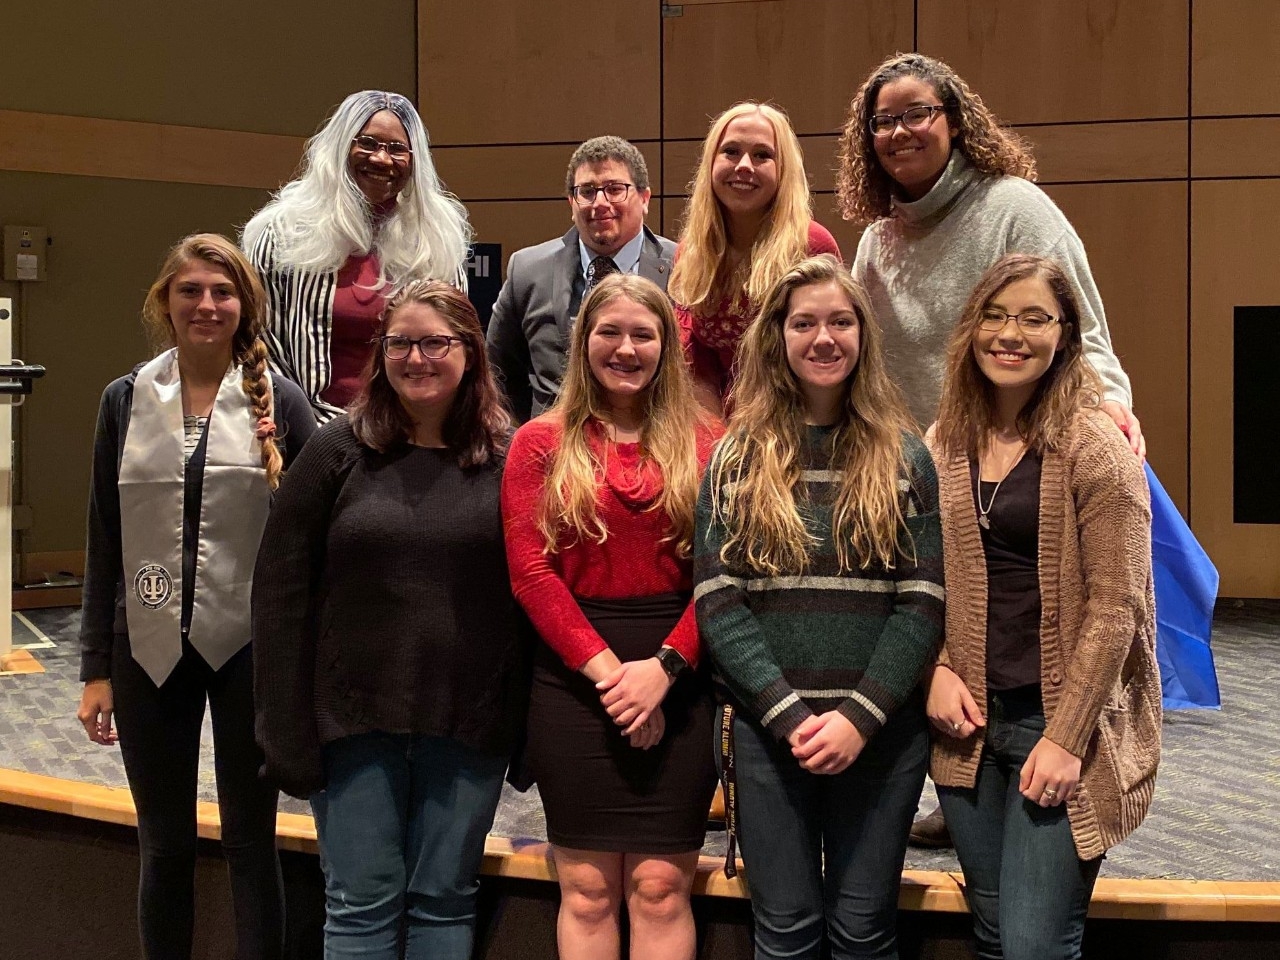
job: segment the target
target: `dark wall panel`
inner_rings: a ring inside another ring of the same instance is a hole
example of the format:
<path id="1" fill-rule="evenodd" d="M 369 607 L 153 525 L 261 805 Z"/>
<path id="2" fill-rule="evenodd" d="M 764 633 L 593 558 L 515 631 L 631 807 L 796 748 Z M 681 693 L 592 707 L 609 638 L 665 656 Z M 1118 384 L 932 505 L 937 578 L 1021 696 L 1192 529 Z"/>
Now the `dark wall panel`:
<path id="1" fill-rule="evenodd" d="M 368 88 L 391 89 L 414 99 L 416 70 L 415 0 L 369 0 L 353 5 L 324 0 L 228 0 L 212 6 L 154 0 L 129 0 L 128 4 L 0 3 L 0 108 L 280 134 L 310 135 L 330 108 L 352 91 Z"/>

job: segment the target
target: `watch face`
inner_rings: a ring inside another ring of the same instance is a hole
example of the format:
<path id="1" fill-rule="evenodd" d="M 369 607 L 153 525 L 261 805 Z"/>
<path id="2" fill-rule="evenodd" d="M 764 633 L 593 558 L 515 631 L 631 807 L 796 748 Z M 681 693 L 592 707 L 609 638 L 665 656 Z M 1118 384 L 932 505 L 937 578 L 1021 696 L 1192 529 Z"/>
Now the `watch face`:
<path id="1" fill-rule="evenodd" d="M 672 648 L 663 646 L 656 655 L 663 668 L 669 676 L 673 678 L 677 677 L 684 666 L 684 661 L 680 654 Z"/>

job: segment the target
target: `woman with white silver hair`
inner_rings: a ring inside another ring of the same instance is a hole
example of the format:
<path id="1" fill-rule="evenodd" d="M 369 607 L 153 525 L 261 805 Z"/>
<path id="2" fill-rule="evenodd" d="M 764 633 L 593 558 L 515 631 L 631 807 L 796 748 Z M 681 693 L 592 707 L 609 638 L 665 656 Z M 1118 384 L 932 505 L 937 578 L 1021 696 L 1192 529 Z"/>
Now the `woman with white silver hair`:
<path id="1" fill-rule="evenodd" d="M 301 385 L 321 422 L 341 412 L 355 396 L 382 310 L 393 289 L 412 279 L 439 279 L 463 288 L 471 232 L 464 207 L 442 185 L 430 158 L 427 132 L 412 103 L 398 93 L 365 90 L 348 96 L 307 144 L 301 176 L 285 185 L 244 227 L 241 244 L 261 274 L 268 294 L 267 340 L 275 365 Z"/>

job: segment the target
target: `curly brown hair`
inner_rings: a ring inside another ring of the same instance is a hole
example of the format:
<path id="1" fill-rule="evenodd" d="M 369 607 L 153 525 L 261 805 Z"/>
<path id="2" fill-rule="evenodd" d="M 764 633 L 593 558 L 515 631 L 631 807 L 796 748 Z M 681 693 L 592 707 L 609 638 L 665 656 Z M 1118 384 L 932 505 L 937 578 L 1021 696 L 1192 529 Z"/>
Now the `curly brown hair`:
<path id="1" fill-rule="evenodd" d="M 1062 345 L 1036 386 L 1035 392 L 1017 417 L 1017 429 L 1031 450 L 1042 453 L 1055 447 L 1079 409 L 1100 406 L 1103 385 L 1084 354 L 1078 298 L 1074 286 L 1056 261 L 1038 256 L 1016 253 L 1003 256 L 984 273 L 970 296 L 949 343 L 936 435 L 937 449 L 948 457 L 965 455 L 976 457 L 995 427 L 996 388 L 979 367 L 972 348 L 984 309 L 1011 283 L 1036 276 L 1046 282 L 1060 309 Z"/>
<path id="2" fill-rule="evenodd" d="M 839 143 L 840 166 L 837 179 L 837 201 L 843 218 L 864 225 L 891 214 L 892 180 L 879 163 L 868 124 L 880 91 L 888 83 L 908 76 L 931 84 L 945 109 L 947 124 L 956 131 L 951 144 L 983 173 L 1008 175 L 1035 181 L 1036 163 L 1027 140 L 1003 126 L 982 100 L 945 62 L 917 53 L 898 53 L 875 68 L 853 97 Z"/>
<path id="3" fill-rule="evenodd" d="M 391 297 L 382 314 L 378 335 L 385 333 L 396 311 L 407 304 L 422 304 L 433 308 L 446 322 L 454 335 L 462 339 L 468 363 L 442 429 L 445 446 L 456 455 L 460 468 L 471 469 L 504 458 L 514 426 L 495 381 L 486 354 L 484 334 L 475 309 L 465 295 L 445 282 L 421 279 L 409 282 Z M 361 444 L 382 453 L 409 443 L 414 424 L 387 376 L 385 358 L 380 342 L 372 352 L 364 372 L 360 390 L 347 411 L 353 433 Z"/>

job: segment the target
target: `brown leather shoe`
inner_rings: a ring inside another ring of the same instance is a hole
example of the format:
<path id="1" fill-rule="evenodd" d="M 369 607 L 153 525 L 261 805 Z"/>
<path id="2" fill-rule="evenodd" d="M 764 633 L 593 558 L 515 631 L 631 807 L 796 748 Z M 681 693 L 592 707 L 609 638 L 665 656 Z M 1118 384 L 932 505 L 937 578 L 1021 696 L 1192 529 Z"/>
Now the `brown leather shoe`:
<path id="1" fill-rule="evenodd" d="M 920 848 L 939 849 L 952 847 L 952 842 L 942 809 L 940 805 L 930 813 L 914 822 L 909 832 L 909 845 Z"/>

